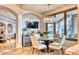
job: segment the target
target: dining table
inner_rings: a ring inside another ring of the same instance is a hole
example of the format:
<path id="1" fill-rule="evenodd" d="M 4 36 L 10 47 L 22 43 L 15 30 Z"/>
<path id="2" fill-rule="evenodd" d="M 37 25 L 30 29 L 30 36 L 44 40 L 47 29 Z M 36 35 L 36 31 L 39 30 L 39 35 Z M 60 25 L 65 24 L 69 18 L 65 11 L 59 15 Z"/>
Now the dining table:
<path id="1" fill-rule="evenodd" d="M 46 44 L 47 49 L 47 53 L 49 53 L 49 44 L 50 44 L 52 40 L 53 43 L 53 40 L 52 39 L 42 38 L 41 41 L 44 41 L 45 46 Z"/>

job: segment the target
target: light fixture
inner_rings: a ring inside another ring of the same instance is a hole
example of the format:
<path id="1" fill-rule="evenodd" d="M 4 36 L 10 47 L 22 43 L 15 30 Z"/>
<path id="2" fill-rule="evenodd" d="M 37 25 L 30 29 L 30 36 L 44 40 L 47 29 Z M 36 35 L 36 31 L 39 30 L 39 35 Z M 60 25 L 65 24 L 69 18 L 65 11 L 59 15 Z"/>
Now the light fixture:
<path id="1" fill-rule="evenodd" d="M 48 12 L 49 12 L 48 16 L 45 17 L 44 22 L 45 23 L 53 23 L 53 20 L 51 14 L 50 16 L 51 12 L 50 14 L 51 4 L 48 4 L 48 9 L 49 7 Z"/>

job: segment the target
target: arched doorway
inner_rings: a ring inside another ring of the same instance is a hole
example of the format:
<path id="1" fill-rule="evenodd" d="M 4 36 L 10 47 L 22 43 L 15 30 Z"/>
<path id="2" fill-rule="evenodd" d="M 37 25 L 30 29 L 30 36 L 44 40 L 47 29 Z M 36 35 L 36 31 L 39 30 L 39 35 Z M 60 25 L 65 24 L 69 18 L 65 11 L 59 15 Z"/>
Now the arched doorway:
<path id="1" fill-rule="evenodd" d="M 0 15 L 5 14 L 5 18 L 7 16 L 11 17 L 10 15 L 11 15 L 16 18 L 14 18 L 15 20 L 14 21 L 17 19 L 18 19 L 18 16 L 16 12 L 9 8 L 4 6 L 0 6 L 0 13 L 2 13 L 2 14 L 0 14 Z M 12 24 L 8 24 L 4 27 L 8 29 L 5 29 L 5 31 L 7 31 L 7 33 L 10 33 L 13 32 L 12 28 L 13 29 L 13 27 Z M 15 44 L 15 47 L 14 48 L 16 48 L 16 42 L 18 41 L 16 40 L 16 32 L 15 33 L 12 33 L 12 35 L 11 36 L 10 39 L 13 39 L 13 37 L 12 37 L 14 35 L 15 36 L 14 40 L 15 39 L 15 43 L 14 44 Z M 8 23 L 14 23 L 14 22 L 11 22 L 11 19 L 9 20 L 4 19 L 5 22 L 7 23 L 8 22 Z M 11 42 L 9 40 L 8 45 L 11 45 L 12 40 Z M 8 40 L 8 38 L 7 37 L 9 37 L 10 35 L 8 36 L 6 35 L 6 40 Z M 15 26 L 15 30 L 16 30 L 16 26 Z M 5 47 L 7 44 L 5 44 Z M 7 34 L 5 33 L 5 34 Z M 4 12 L 4 13 L 3 12 Z M 3 18 L 3 17 L 2 17 Z M 1 20 L 1 19 L 0 20 Z M 7 22 L 6 21 L 7 21 Z M 1 23 L 0 24 L 1 24 Z M 16 23 L 15 24 L 16 24 Z M 17 34 L 18 35 L 18 34 Z M 2 47 L 1 47 L 2 48 Z"/>

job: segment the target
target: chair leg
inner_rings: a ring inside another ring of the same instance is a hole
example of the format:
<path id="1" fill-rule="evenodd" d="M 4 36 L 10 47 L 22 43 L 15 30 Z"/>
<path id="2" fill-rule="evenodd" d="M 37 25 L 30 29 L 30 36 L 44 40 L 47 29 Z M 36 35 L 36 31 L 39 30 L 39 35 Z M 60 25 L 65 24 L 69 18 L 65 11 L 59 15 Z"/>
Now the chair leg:
<path id="1" fill-rule="evenodd" d="M 49 48 L 49 52 L 50 54 L 50 50 Z"/>
<path id="2" fill-rule="evenodd" d="M 54 49 L 49 49 L 49 53 L 53 53 L 54 55 Z"/>
<path id="3" fill-rule="evenodd" d="M 53 49 L 53 54 L 55 54 L 58 50 Z"/>
<path id="4" fill-rule="evenodd" d="M 33 47 L 32 53 L 34 53 L 34 49 Z"/>
<path id="5" fill-rule="evenodd" d="M 49 53 L 54 51 L 54 49 L 49 49 Z"/>
<path id="6" fill-rule="evenodd" d="M 40 54 L 40 50 L 36 50 L 38 51 L 38 56 Z"/>
<path id="7" fill-rule="evenodd" d="M 62 47 L 61 50 L 61 51 L 64 56 L 64 51 Z"/>

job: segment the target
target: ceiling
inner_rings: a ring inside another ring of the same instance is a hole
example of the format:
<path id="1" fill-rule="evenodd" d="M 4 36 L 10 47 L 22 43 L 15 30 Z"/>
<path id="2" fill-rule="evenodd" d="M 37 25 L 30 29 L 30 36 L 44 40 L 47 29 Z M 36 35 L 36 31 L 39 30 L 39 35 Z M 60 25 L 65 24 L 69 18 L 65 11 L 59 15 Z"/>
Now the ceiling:
<path id="1" fill-rule="evenodd" d="M 18 4 L 18 5 L 21 9 L 26 10 L 33 11 L 41 14 L 47 12 L 49 9 L 49 8 L 48 4 Z M 15 20 L 16 19 L 15 16 L 8 11 L 6 10 L 0 9 L 0 16 L 5 16 L 7 18 L 14 19 Z M 64 4 L 51 4 L 50 7 L 50 9 L 52 9 L 56 8 Z"/>
<path id="2" fill-rule="evenodd" d="M 20 4 L 19 7 L 24 10 L 27 10 L 36 12 L 41 14 L 47 12 L 49 9 L 49 8 L 48 4 Z M 55 9 L 56 8 L 64 4 L 50 4 L 50 9 Z"/>
<path id="3" fill-rule="evenodd" d="M 4 16 L 5 18 L 9 18 L 15 20 L 16 19 L 14 15 L 8 11 L 3 9 L 0 9 L 0 16 Z"/>
<path id="4" fill-rule="evenodd" d="M 27 10 L 36 12 L 42 14 L 48 11 L 49 9 L 49 8 L 48 4 L 18 4 L 18 6 L 24 10 Z M 10 18 L 15 20 L 16 19 L 15 16 L 8 11 L 6 10 L 0 9 L 0 17 L 2 15 L 8 18 Z M 54 9 L 63 5 L 65 4 L 51 4 L 50 7 L 50 9 Z M 72 11 L 67 14 L 69 14 L 76 13 L 74 12 L 78 13 L 76 11 L 72 12 Z"/>

